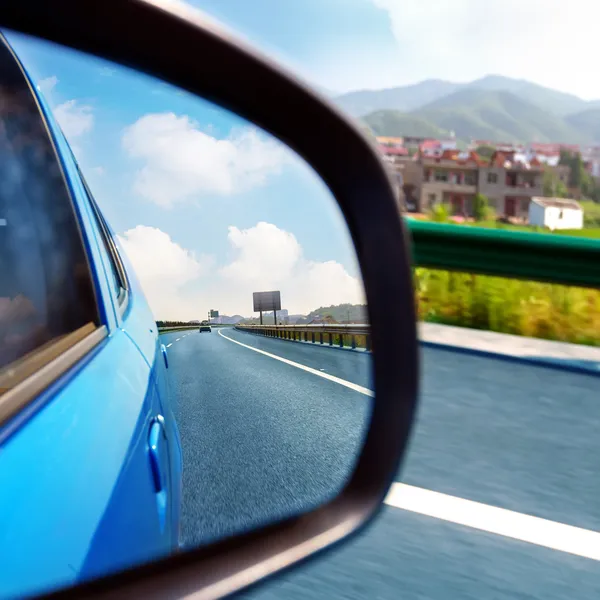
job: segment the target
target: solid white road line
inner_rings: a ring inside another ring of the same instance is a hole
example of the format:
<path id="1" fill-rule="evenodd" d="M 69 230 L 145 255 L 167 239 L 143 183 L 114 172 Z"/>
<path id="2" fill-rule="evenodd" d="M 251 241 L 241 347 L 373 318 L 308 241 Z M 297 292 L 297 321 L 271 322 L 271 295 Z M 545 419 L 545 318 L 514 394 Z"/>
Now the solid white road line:
<path id="1" fill-rule="evenodd" d="M 168 343 L 166 347 L 168 348 L 172 346 L 172 343 Z"/>
<path id="2" fill-rule="evenodd" d="M 300 369 L 318 376 L 348 388 L 370 397 L 374 397 L 374 392 L 369 389 L 323 372 L 279 356 L 242 343 L 236 340 L 230 338 L 223 334 L 220 329 L 218 332 L 220 336 L 229 341 L 256 352 L 284 363 Z"/>
<path id="3" fill-rule="evenodd" d="M 387 505 L 454 523 L 537 545 L 595 560 L 600 560 L 600 533 L 480 503 L 400 483 L 394 483 L 385 499 Z"/>

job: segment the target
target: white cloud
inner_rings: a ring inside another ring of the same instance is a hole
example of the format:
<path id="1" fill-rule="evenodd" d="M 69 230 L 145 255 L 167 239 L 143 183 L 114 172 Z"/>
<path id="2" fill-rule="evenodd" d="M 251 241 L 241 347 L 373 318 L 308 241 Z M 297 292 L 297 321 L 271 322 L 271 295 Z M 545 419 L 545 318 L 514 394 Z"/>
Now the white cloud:
<path id="1" fill-rule="evenodd" d="M 156 228 L 139 225 L 119 236 L 119 241 L 132 265 L 153 311 L 157 318 L 191 318 L 199 311 L 190 298 L 186 298 L 184 286 L 205 274 L 212 264 L 212 258 L 207 256 L 196 257 L 194 253 L 188 251 L 172 240 L 168 234 Z"/>
<path id="2" fill-rule="evenodd" d="M 230 244 L 238 252 L 235 260 L 220 270 L 221 281 L 220 285 L 227 293 L 221 302 L 226 307 L 222 310 L 234 310 L 233 304 L 229 306 L 228 298 L 234 299 L 238 308 L 241 300 L 248 305 L 253 291 L 280 290 L 282 297 L 282 307 L 287 309 L 292 313 L 305 313 L 319 307 L 347 302 L 353 303 L 364 302 L 364 295 L 361 281 L 348 273 L 342 264 L 335 261 L 318 262 L 306 259 L 301 246 L 294 235 L 266 222 L 259 222 L 256 226 L 243 230 L 230 226 L 228 237 Z"/>
<path id="3" fill-rule="evenodd" d="M 244 230 L 231 226 L 227 237 L 235 256 L 230 263 L 218 269 L 213 268 L 213 258 L 205 255 L 198 257 L 173 241 L 168 234 L 156 228 L 140 226 L 126 232 L 119 240 L 132 263 L 156 318 L 188 320 L 202 318 L 209 308 L 218 308 L 222 314 L 250 316 L 252 312 L 252 292 L 280 289 L 282 297 L 282 307 L 293 313 L 306 313 L 318 307 L 347 302 L 360 303 L 365 302 L 361 280 L 349 274 L 342 264 L 335 261 L 318 262 L 306 259 L 301 246 L 294 235 L 266 222 L 260 222 L 255 226 Z"/>
<path id="4" fill-rule="evenodd" d="M 435 77 L 453 81 L 467 81 L 489 74 L 499 74 L 516 78 L 522 78 L 589 98 L 600 97 L 600 82 L 592 76 L 583 78 L 582 73 L 595 73 L 597 23 L 600 17 L 600 4 L 583 0 L 571 0 L 567 8 L 563 0 L 506 0 L 497 3 L 478 0 L 464 0 L 423 2 L 419 0 L 371 0 L 375 6 L 387 12 L 392 30 L 398 44 L 397 65 L 397 85 Z M 356 89 L 361 86 L 357 79 Z"/>
<path id="5" fill-rule="evenodd" d="M 143 165 L 135 175 L 134 189 L 139 195 L 166 208 L 176 202 L 205 194 L 232 195 L 263 184 L 269 175 L 277 173 L 286 159 L 285 147 L 271 139 L 265 139 L 253 128 L 246 128 L 226 139 L 217 139 L 200 130 L 198 124 L 186 116 L 178 116 L 172 113 L 147 114 L 125 130 L 122 140 L 123 147 L 130 157 L 143 161 Z"/>
<path id="6" fill-rule="evenodd" d="M 94 118 L 91 106 L 80 104 L 78 100 L 72 99 L 57 106 L 54 110 L 54 115 L 68 140 L 77 138 L 88 132 L 93 128 Z"/>
<path id="7" fill-rule="evenodd" d="M 49 95 L 53 90 L 58 83 L 58 80 L 57 76 L 50 76 L 50 77 L 43 79 L 38 82 L 38 87 L 44 95 Z"/>

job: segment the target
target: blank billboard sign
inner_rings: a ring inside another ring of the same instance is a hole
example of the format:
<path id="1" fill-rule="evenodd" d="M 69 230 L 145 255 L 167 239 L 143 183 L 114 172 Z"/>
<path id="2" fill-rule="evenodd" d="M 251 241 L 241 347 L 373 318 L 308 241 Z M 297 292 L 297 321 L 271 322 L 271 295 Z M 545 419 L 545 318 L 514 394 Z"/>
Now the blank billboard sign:
<path id="1" fill-rule="evenodd" d="M 281 310 L 281 300 L 280 291 L 268 291 L 264 292 L 253 292 L 253 298 L 254 312 L 277 311 Z"/>
<path id="2" fill-rule="evenodd" d="M 213 318 L 219 317 L 219 311 L 217 310 L 212 310 L 211 308 L 210 313 L 210 317 Z"/>

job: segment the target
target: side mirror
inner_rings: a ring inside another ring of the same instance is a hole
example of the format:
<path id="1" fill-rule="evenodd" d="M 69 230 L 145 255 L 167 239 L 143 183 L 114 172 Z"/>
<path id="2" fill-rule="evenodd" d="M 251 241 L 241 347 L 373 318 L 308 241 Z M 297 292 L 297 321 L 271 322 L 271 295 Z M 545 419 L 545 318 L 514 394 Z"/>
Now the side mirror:
<path id="1" fill-rule="evenodd" d="M 336 335 L 327 329 L 331 346 L 346 334 L 354 338 L 368 333 L 366 350 L 373 353 L 372 379 L 374 400 L 366 434 L 353 471 L 340 491 L 308 512 L 197 548 L 188 548 L 174 555 L 90 580 L 74 580 L 74 587 L 55 592 L 53 597 L 182 597 L 196 592 L 198 599 L 223 597 L 304 560 L 356 533 L 377 514 L 406 450 L 418 396 L 418 347 L 408 234 L 400 216 L 393 184 L 376 150 L 358 128 L 326 100 L 285 71 L 209 22 L 202 14 L 178 2 L 102 0 L 58 0 L 54 1 L 34 0 L 28 3 L 6 2 L 0 10 L 0 26 L 96 56 L 152 76 L 231 111 L 269 133 L 306 161 L 322 180 L 339 205 L 356 252 L 368 306 L 368 329 L 350 328 Z M 262 335 L 323 345 L 323 322 L 295 329 L 278 325 L 280 317 L 274 316 L 273 329 L 257 323 L 247 327 Z M 155 485 L 161 487 L 160 454 L 162 420 L 152 421 L 150 455 Z M 194 324 L 184 335 L 195 334 L 194 343 L 212 343 L 220 338 L 219 324 L 206 325 L 212 336 L 200 336 L 202 324 Z M 169 343 L 161 345 L 162 361 L 172 375 L 178 364 Z M 280 310 L 279 304 L 264 304 L 264 311 Z M 113 319 L 126 318 L 126 308 Z"/>

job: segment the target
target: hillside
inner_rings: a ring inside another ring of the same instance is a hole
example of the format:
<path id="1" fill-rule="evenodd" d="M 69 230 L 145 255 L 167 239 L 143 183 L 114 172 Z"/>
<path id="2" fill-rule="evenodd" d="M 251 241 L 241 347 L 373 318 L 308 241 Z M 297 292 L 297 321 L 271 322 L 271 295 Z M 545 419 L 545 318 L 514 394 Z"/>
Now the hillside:
<path id="1" fill-rule="evenodd" d="M 456 83 L 439 80 L 426 80 L 416 84 L 381 90 L 365 90 L 343 94 L 333 98 L 336 102 L 353 116 L 360 117 L 379 110 L 393 110 L 409 112 L 419 109 L 443 97 L 464 89 L 479 89 L 487 91 L 502 91 L 509 92 L 521 99 L 536 106 L 546 112 L 554 115 L 561 116 L 594 108 L 600 108 L 600 101 L 586 101 L 574 95 L 549 88 L 524 80 L 514 79 L 497 75 L 489 75 L 467 83 Z"/>
<path id="2" fill-rule="evenodd" d="M 593 142 L 600 143 L 600 108 L 594 108 L 570 115 L 565 118 L 566 122 L 573 127 L 581 131 L 585 131 L 589 135 Z"/>
<path id="3" fill-rule="evenodd" d="M 320 307 L 312 311 L 305 317 L 304 322 L 308 323 L 315 318 L 320 317 L 325 317 L 329 316 L 339 323 L 349 322 L 364 323 L 368 323 L 367 306 L 365 305 L 340 304 L 327 307 Z M 298 321 L 299 325 L 302 321 Z"/>
<path id="4" fill-rule="evenodd" d="M 425 81 L 412 85 L 375 91 L 371 90 L 364 90 L 347 93 L 332 99 L 353 116 L 362 116 L 383 109 L 393 109 L 407 112 L 420 107 L 457 90 L 461 85 L 440 80 L 425 80 Z"/>
<path id="5" fill-rule="evenodd" d="M 443 129 L 454 131 L 457 137 L 462 138 L 488 139 L 502 141 L 563 142 L 584 142 L 588 139 L 586 134 L 570 125 L 562 118 L 541 110 L 535 105 L 520 98 L 511 92 L 483 90 L 471 88 L 462 90 L 438 100 L 412 113 L 412 116 L 423 119 Z"/>
<path id="6" fill-rule="evenodd" d="M 417 117 L 413 115 L 392 110 L 380 110 L 366 116 L 363 120 L 376 135 L 395 136 L 409 136 L 430 137 L 434 138 L 447 136 L 449 132 L 444 130 L 433 123 L 424 118 Z"/>
<path id="7" fill-rule="evenodd" d="M 295 314 L 288 317 L 290 324 L 309 324 L 313 319 L 327 317 L 331 317 L 338 323 L 347 323 L 348 321 L 356 323 L 368 323 L 367 305 L 340 304 L 326 307 L 320 307 L 312 311 L 306 315 L 301 315 Z M 263 324 L 274 324 L 273 312 L 263 313 Z M 259 318 L 255 316 L 249 318 L 245 318 L 240 322 L 243 324 L 255 324 L 259 322 Z"/>
<path id="8" fill-rule="evenodd" d="M 585 109 L 589 103 L 574 95 L 549 88 L 524 80 L 519 80 L 497 75 L 489 75 L 468 84 L 466 86 L 492 91 L 507 91 L 530 103 L 535 105 L 547 112 L 557 115 L 562 116 Z"/>
<path id="9" fill-rule="evenodd" d="M 587 118 L 562 117 L 543 111 L 537 106 L 520 98 L 511 92 L 466 88 L 440 98 L 417 110 L 407 113 L 390 110 L 378 111 L 364 117 L 363 121 L 379 135 L 420 135 L 426 137 L 440 137 L 452 131 L 459 140 L 486 139 L 494 141 L 549 142 L 584 143 L 592 140 Z"/>

